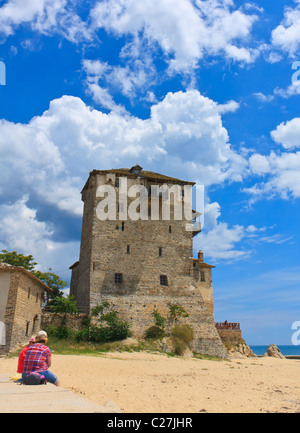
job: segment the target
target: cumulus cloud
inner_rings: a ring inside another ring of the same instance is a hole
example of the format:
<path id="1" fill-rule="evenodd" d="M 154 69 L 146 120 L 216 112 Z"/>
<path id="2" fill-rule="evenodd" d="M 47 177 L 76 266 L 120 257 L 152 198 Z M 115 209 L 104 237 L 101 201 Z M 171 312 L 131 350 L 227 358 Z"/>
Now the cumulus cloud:
<path id="1" fill-rule="evenodd" d="M 181 71 L 196 67 L 199 60 L 205 55 L 214 55 L 225 54 L 226 58 L 248 63 L 252 61 L 256 54 L 250 48 L 239 45 L 247 42 L 253 24 L 257 18 L 254 14 L 250 15 L 234 8 L 233 2 L 228 0 L 197 1 L 193 2 L 189 0 L 162 0 L 158 2 L 154 0 L 147 0 L 143 2 L 136 0 L 105 0 L 97 3 L 91 12 L 92 21 L 95 28 L 103 28 L 108 32 L 113 32 L 116 36 L 131 35 L 134 39 L 134 46 L 131 41 L 130 50 L 133 54 L 133 45 L 136 52 L 141 39 L 154 48 L 158 45 L 168 58 L 170 70 Z"/>
<path id="2" fill-rule="evenodd" d="M 290 7 L 285 7 L 284 17 L 283 21 L 272 31 L 271 39 L 273 46 L 274 46 L 286 52 L 291 56 L 294 56 L 297 52 L 300 46 L 300 5 L 298 1 L 294 8 Z"/>
<path id="3" fill-rule="evenodd" d="M 194 239 L 194 246 L 195 250 L 203 250 L 208 258 L 214 262 L 221 260 L 229 261 L 245 259 L 249 258 L 252 252 L 251 250 L 242 249 L 238 249 L 237 245 L 246 237 L 249 230 L 241 225 L 235 225 L 231 228 L 228 223 L 219 221 L 221 214 L 221 208 L 218 202 L 211 203 L 207 203 L 204 210 L 205 220 L 204 230 Z"/>
<path id="4" fill-rule="evenodd" d="M 68 266 L 76 260 L 79 249 L 79 242 L 58 242 L 53 240 L 54 228 L 45 222 L 37 220 L 37 211 L 28 206 L 28 196 L 24 196 L 13 203 L 0 206 L 0 249 L 16 250 L 20 253 L 27 255 L 32 254 L 38 263 L 38 268 L 43 271 L 47 271 L 50 265 L 55 273 L 56 269 L 65 278 L 69 278 Z"/>
<path id="5" fill-rule="evenodd" d="M 298 117 L 286 122 L 282 122 L 281 124 L 277 126 L 276 130 L 272 131 L 271 134 L 272 137 L 275 142 L 280 144 L 287 149 L 291 149 L 296 147 L 300 147 L 300 118 Z"/>
<path id="6" fill-rule="evenodd" d="M 246 161 L 231 149 L 228 134 L 222 123 L 222 118 L 218 111 L 224 112 L 224 105 L 219 109 L 218 104 L 196 91 L 170 93 L 159 103 L 152 105 L 150 118 L 146 119 L 121 114 L 113 111 L 107 114 L 87 106 L 80 98 L 65 96 L 50 103 L 50 108 L 40 116 L 35 117 L 27 124 L 17 124 L 6 121 L 0 121 L 0 148 L 2 156 L 0 163 L 1 171 L 0 188 L 5 195 L 5 185 L 11 184 L 10 194 L 14 196 L 30 189 L 43 201 L 56 206 L 60 209 L 77 215 L 81 215 L 80 191 L 91 168 L 130 166 L 138 161 L 147 168 L 150 164 L 154 171 L 161 171 L 175 175 L 188 172 L 192 179 L 203 185 L 219 184 L 227 180 L 241 180 Z"/>

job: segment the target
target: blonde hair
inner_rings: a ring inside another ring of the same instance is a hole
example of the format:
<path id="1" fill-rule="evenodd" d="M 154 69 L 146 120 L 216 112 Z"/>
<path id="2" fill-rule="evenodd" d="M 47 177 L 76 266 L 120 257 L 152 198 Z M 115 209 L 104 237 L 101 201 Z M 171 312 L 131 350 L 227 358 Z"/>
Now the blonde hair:
<path id="1" fill-rule="evenodd" d="M 48 340 L 48 337 L 44 335 L 40 335 L 42 336 L 36 336 L 35 341 L 37 343 L 42 343 L 47 344 Z"/>

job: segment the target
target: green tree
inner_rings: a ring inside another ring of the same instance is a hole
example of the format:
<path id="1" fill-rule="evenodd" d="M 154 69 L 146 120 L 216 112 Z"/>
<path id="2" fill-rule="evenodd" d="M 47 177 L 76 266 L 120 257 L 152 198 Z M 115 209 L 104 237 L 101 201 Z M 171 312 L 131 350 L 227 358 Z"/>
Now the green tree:
<path id="1" fill-rule="evenodd" d="M 58 276 L 55 274 L 51 272 L 50 273 L 51 269 L 50 267 L 49 272 L 33 271 L 32 272 L 35 276 L 45 283 L 48 287 L 52 289 L 52 291 L 49 296 L 50 299 L 53 300 L 57 298 L 57 297 L 61 298 L 63 297 L 63 293 L 62 289 L 66 287 L 67 283 Z"/>
<path id="2" fill-rule="evenodd" d="M 69 296 L 65 297 L 56 297 L 51 304 L 50 308 L 53 312 L 58 313 L 70 314 L 74 314 L 78 313 L 77 302 L 74 296 L 67 295 Z"/>
<path id="3" fill-rule="evenodd" d="M 0 256 L 0 263 L 5 263 L 9 264 L 13 266 L 20 266 L 30 271 L 32 271 L 37 264 L 38 263 L 34 261 L 34 259 L 32 255 L 24 256 L 23 254 L 19 254 L 15 251 L 10 252 L 5 249 L 1 251 Z"/>

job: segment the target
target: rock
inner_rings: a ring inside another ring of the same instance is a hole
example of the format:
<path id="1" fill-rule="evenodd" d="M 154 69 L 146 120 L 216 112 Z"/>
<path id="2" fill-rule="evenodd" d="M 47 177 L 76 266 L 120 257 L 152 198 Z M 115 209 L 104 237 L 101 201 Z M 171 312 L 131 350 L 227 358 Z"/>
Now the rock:
<path id="1" fill-rule="evenodd" d="M 280 350 L 275 344 L 270 344 L 267 351 L 264 355 L 265 356 L 273 357 L 282 359 L 286 359 L 284 355 L 282 354 Z"/>
<path id="2" fill-rule="evenodd" d="M 232 358 L 236 358 L 241 359 L 251 357 L 257 357 L 246 343 L 240 343 L 229 349 L 229 354 Z"/>
<path id="3" fill-rule="evenodd" d="M 137 340 L 133 338 L 127 338 L 124 340 L 122 340 L 121 344 L 125 346 L 133 346 L 138 345 L 138 340 Z"/>
<path id="4" fill-rule="evenodd" d="M 192 350 L 191 352 L 190 348 L 187 347 L 184 351 L 182 355 L 182 357 L 187 358 L 192 358 L 194 356 Z"/>
<path id="5" fill-rule="evenodd" d="M 159 345 L 161 349 L 162 350 L 167 353 L 172 353 L 173 351 L 173 343 L 171 338 L 169 337 L 165 337 L 160 341 Z"/>

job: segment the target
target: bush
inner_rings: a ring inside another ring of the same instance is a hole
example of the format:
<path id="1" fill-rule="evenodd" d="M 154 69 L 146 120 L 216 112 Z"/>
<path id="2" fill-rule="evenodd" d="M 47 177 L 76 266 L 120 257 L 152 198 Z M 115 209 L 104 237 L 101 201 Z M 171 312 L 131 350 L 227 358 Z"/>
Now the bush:
<path id="1" fill-rule="evenodd" d="M 194 338 L 194 332 L 191 326 L 187 324 L 180 324 L 182 325 L 177 325 L 172 328 L 171 332 L 171 336 L 172 336 L 181 340 L 187 344 L 188 345 Z"/>
<path id="2" fill-rule="evenodd" d="M 172 339 L 174 351 L 175 354 L 181 356 L 183 355 L 188 346 L 184 341 L 179 338 L 175 337 L 172 338 Z"/>
<path id="3" fill-rule="evenodd" d="M 59 339 L 65 339 L 63 340 L 70 339 L 74 336 L 74 331 L 65 326 L 61 325 L 61 326 L 51 328 L 47 330 L 48 335 Z"/>
<path id="4" fill-rule="evenodd" d="M 189 347 L 189 343 L 194 339 L 194 334 L 193 330 L 190 325 L 186 324 L 180 324 L 182 325 L 177 325 L 172 328 L 171 333 L 174 349 L 174 353 L 178 355 L 183 355 L 185 350 Z"/>
<path id="5" fill-rule="evenodd" d="M 98 321 L 99 325 L 91 324 L 91 318 L 89 317 L 85 319 L 84 328 L 76 334 L 76 341 L 87 341 L 99 343 L 111 342 L 123 340 L 131 336 L 130 325 L 127 321 L 123 320 L 118 317 L 118 312 L 112 309 L 105 313 L 103 312 L 110 307 L 109 303 L 104 302 L 98 306 L 93 308 L 91 315 L 95 317 L 99 316 Z"/>
<path id="6" fill-rule="evenodd" d="M 145 338 L 148 339 L 157 339 L 161 338 L 165 336 L 165 333 L 163 329 L 158 326 L 155 325 L 145 330 Z"/>

